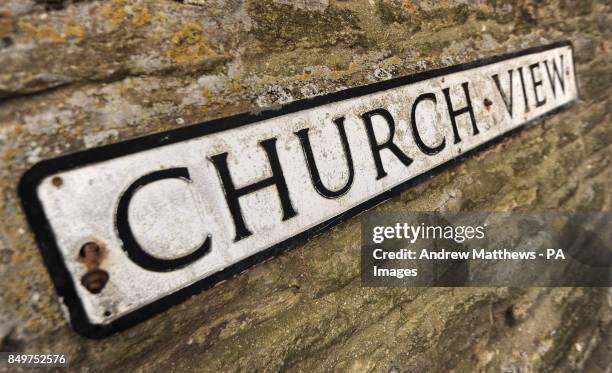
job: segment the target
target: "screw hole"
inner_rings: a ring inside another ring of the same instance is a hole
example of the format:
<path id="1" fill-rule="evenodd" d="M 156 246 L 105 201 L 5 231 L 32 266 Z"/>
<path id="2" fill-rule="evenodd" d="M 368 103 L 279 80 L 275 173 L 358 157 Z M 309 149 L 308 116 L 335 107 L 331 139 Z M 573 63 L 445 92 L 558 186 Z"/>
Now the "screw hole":
<path id="1" fill-rule="evenodd" d="M 106 310 L 107 311 L 104 311 L 103 315 L 105 316 L 103 317 L 108 317 L 112 315 L 112 312 L 110 310 Z"/>
<path id="2" fill-rule="evenodd" d="M 505 322 L 508 327 L 514 327 L 517 323 L 517 321 L 513 307 L 512 305 L 505 310 L 504 314 Z"/>
<path id="3" fill-rule="evenodd" d="M 62 186 L 63 182 L 62 178 L 58 176 L 56 176 L 52 178 L 51 181 L 54 186 L 59 188 L 60 187 Z"/>
<path id="4" fill-rule="evenodd" d="M 11 37 L 7 36 L 0 39 L 0 49 L 9 47 L 13 45 L 14 44 L 14 40 Z"/>

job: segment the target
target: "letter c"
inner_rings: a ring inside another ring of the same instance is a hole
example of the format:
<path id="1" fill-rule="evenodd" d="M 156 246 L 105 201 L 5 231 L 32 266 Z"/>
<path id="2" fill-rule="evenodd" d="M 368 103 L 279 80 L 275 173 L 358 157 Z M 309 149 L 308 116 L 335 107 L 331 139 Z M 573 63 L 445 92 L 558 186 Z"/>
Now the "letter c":
<path id="1" fill-rule="evenodd" d="M 128 211 L 130 203 L 134 195 L 140 188 L 144 186 L 160 180 L 174 178 L 181 179 L 187 182 L 191 181 L 188 169 L 183 167 L 155 171 L 145 175 L 133 182 L 121 196 L 118 204 L 116 216 L 116 227 L 118 235 L 122 243 L 123 249 L 126 253 L 128 258 L 143 268 L 151 271 L 162 272 L 177 270 L 194 262 L 209 253 L 211 248 L 211 235 L 209 234 L 203 244 L 198 248 L 190 253 L 178 258 L 170 259 L 161 259 L 151 255 L 142 249 L 135 237 L 130 226 L 128 215 Z"/>
<path id="2" fill-rule="evenodd" d="M 424 93 L 417 97 L 412 107 L 411 120 L 411 125 L 414 138 L 417 145 L 420 150 L 424 153 L 428 155 L 433 155 L 437 154 L 443 150 L 446 144 L 444 137 L 442 141 L 439 145 L 432 147 L 429 146 L 424 143 L 419 133 L 416 121 L 416 113 L 417 105 L 421 102 L 426 100 L 430 100 L 435 104 L 437 104 L 436 96 L 432 93 Z"/>

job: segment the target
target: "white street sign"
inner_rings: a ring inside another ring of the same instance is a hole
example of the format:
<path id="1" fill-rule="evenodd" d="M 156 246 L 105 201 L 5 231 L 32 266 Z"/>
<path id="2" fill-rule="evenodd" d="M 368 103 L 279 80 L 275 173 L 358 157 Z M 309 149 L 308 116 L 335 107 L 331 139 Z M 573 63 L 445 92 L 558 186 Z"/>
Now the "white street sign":
<path id="1" fill-rule="evenodd" d="M 388 198 L 453 159 L 477 150 L 480 146 L 575 103 L 578 96 L 571 44 L 564 42 L 386 81 L 288 104 L 280 109 L 233 116 L 40 162 L 23 176 L 19 189 L 26 214 L 57 289 L 68 309 L 74 329 L 87 336 L 100 337 L 116 332 L 296 244 Z"/>

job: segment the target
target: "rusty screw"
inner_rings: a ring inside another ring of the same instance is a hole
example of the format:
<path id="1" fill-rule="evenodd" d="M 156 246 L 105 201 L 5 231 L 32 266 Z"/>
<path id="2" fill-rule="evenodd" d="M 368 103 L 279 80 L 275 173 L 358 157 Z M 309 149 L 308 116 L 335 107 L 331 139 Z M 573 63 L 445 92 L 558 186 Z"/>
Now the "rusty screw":
<path id="1" fill-rule="evenodd" d="M 484 99 L 484 104 L 487 108 L 487 109 L 492 105 L 492 101 L 487 98 Z"/>
<path id="2" fill-rule="evenodd" d="M 105 286 L 109 279 L 109 274 L 104 270 L 99 268 L 102 260 L 104 248 L 95 242 L 88 242 L 82 246 L 79 255 L 80 261 L 84 263 L 88 271 L 81 277 L 81 284 L 89 291 L 94 294 L 100 293 Z"/>
<path id="3" fill-rule="evenodd" d="M 86 263 L 94 264 L 94 263 L 99 265 L 102 249 L 97 242 L 86 242 L 81 248 L 79 255 Z"/>
<path id="4" fill-rule="evenodd" d="M 103 270 L 97 269 L 89 271 L 82 277 L 81 282 L 84 287 L 89 291 L 94 294 L 100 293 L 105 286 L 109 278 L 108 273 Z"/>

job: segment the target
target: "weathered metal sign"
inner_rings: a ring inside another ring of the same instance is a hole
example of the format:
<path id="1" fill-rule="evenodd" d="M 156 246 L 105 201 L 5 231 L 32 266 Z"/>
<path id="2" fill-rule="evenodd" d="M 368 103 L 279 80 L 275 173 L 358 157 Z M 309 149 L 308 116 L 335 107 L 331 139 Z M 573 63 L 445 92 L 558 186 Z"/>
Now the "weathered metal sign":
<path id="1" fill-rule="evenodd" d="M 154 314 L 187 297 L 315 235 L 395 194 L 451 160 L 475 151 L 503 135 L 576 103 L 578 95 L 571 44 L 563 42 L 413 75 L 291 103 L 279 109 L 233 116 L 40 162 L 24 175 L 18 188 L 29 221 L 60 296 L 70 312 L 71 323 L 78 332 L 91 337 L 103 337 Z"/>

